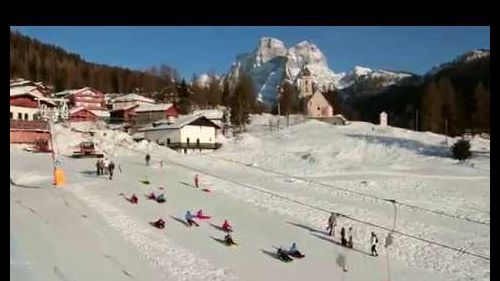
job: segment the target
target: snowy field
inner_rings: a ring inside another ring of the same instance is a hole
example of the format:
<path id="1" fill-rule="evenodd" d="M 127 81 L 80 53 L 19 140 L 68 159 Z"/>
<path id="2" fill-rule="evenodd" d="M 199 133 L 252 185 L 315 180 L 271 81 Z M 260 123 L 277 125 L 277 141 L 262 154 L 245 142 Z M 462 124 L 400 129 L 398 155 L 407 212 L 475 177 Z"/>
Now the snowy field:
<path id="1" fill-rule="evenodd" d="M 51 158 L 49 154 L 37 154 L 23 151 L 21 146 L 11 145 L 11 179 L 16 183 L 10 186 L 11 280 L 321 280 L 390 280 L 405 280 L 490 280 L 490 140 L 473 138 L 473 158 L 463 163 L 450 159 L 445 136 L 356 122 L 343 126 L 333 126 L 292 116 L 289 127 L 281 120 L 281 131 L 269 130 L 269 121 L 275 117 L 262 115 L 253 117 L 247 133 L 221 140 L 224 144 L 220 150 L 210 153 L 182 155 L 147 142 L 135 143 L 127 134 L 99 129 L 93 138 L 99 146 L 121 169 L 112 181 L 95 175 L 95 159 L 76 159 L 60 156 L 68 183 L 63 188 L 53 188 Z M 354 250 L 339 246 L 339 228 L 333 238 L 324 235 L 327 220 L 331 210 L 343 214 L 338 220 L 339 227 L 354 227 Z M 62 127 L 57 127 L 57 146 L 62 155 L 69 155 L 80 141 L 89 137 Z M 307 258 L 284 263 L 274 257 L 275 247 L 288 247 L 295 241 Z M 181 222 L 187 209 L 195 212 L 200 208 L 213 218 L 200 221 L 200 227 L 188 228 Z M 216 227 L 228 218 L 235 230 L 233 237 L 240 245 L 227 247 L 217 241 L 225 235 Z M 384 238 L 394 224 L 395 206 L 385 199 L 397 200 L 394 244 L 384 249 Z M 370 231 L 375 231 L 379 237 L 378 257 L 369 256 Z M 152 191 L 166 193 L 167 203 L 159 204 L 143 197 Z M 160 231 L 148 224 L 161 217 L 166 220 L 166 228 Z M 193 176 L 200 174 L 202 187 L 213 191 L 209 193 L 193 187 Z M 346 257 L 348 272 L 343 272 L 336 262 L 340 254 Z M 134 193 L 140 198 L 136 206 L 124 199 Z M 153 163 L 148 168 L 144 163 L 144 153 L 151 153 Z M 152 184 L 140 183 L 147 178 Z"/>

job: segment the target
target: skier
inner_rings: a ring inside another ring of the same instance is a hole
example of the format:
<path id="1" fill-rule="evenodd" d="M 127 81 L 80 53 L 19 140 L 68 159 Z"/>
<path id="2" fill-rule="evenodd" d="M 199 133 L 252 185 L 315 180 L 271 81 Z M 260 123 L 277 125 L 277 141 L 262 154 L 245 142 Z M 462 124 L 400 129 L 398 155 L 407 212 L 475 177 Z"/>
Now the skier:
<path id="1" fill-rule="evenodd" d="M 113 172 L 115 168 L 115 165 L 113 161 L 110 161 L 109 166 L 108 164 L 109 175 L 109 179 L 112 180 L 113 176 Z"/>
<path id="2" fill-rule="evenodd" d="M 162 203 L 166 202 L 166 201 L 165 197 L 163 193 L 160 194 L 160 196 L 159 194 L 157 198 L 156 196 L 156 200 L 158 203 Z"/>
<path id="3" fill-rule="evenodd" d="M 347 241 L 345 237 L 345 229 L 346 228 L 342 227 L 340 232 L 341 236 L 341 242 L 342 246 L 346 246 L 347 245 Z"/>
<path id="4" fill-rule="evenodd" d="M 234 245 L 236 244 L 228 232 L 225 236 L 224 241 L 225 242 L 227 246 Z"/>
<path id="5" fill-rule="evenodd" d="M 96 163 L 97 176 L 99 176 L 101 174 L 100 163 L 100 159 L 98 159 Z"/>
<path id="6" fill-rule="evenodd" d="M 226 232 L 232 232 L 232 227 L 227 220 L 224 220 L 222 227 L 222 230 Z"/>
<path id="7" fill-rule="evenodd" d="M 164 162 L 162 159 L 160 162 L 160 167 L 163 168 Z"/>
<path id="8" fill-rule="evenodd" d="M 199 178 L 198 174 L 196 174 L 194 180 L 194 181 L 196 188 L 199 188 Z"/>
<path id="9" fill-rule="evenodd" d="M 103 166 L 104 174 L 107 175 L 109 170 L 109 163 L 110 163 L 108 159 L 106 157 L 103 162 Z"/>
<path id="10" fill-rule="evenodd" d="M 277 257 L 281 260 L 287 262 L 289 262 L 293 260 L 285 251 L 283 251 L 281 247 L 277 250 Z"/>
<path id="11" fill-rule="evenodd" d="M 152 224 L 156 227 L 162 229 L 165 227 L 165 222 L 164 220 L 160 218 L 161 219 L 159 219 L 155 222 Z"/>
<path id="12" fill-rule="evenodd" d="M 134 204 L 137 204 L 138 202 L 138 198 L 135 194 L 135 192 L 128 201 Z"/>
<path id="13" fill-rule="evenodd" d="M 336 220 L 335 213 L 332 212 L 330 218 L 329 216 L 327 230 L 329 230 L 329 236 L 334 236 L 336 224 Z"/>
<path id="14" fill-rule="evenodd" d="M 378 254 L 376 248 L 378 241 L 378 239 L 375 233 L 375 232 L 372 231 L 371 234 L 371 255 L 374 256 L 378 256 Z"/>
<path id="15" fill-rule="evenodd" d="M 353 228 L 351 227 L 349 227 L 348 234 L 348 241 L 347 245 L 349 248 L 353 248 Z"/>
<path id="16" fill-rule="evenodd" d="M 150 161 L 151 157 L 148 153 L 145 158 L 146 164 L 146 166 L 149 166 Z"/>
<path id="17" fill-rule="evenodd" d="M 193 224 L 197 226 L 198 228 L 199 224 L 194 221 L 194 218 L 190 211 L 188 210 L 186 213 L 185 218 L 189 227 L 191 227 Z"/>
<path id="18" fill-rule="evenodd" d="M 304 256 L 298 249 L 295 242 L 294 242 L 290 248 L 289 251 L 290 256 L 300 258 L 304 257 Z"/>

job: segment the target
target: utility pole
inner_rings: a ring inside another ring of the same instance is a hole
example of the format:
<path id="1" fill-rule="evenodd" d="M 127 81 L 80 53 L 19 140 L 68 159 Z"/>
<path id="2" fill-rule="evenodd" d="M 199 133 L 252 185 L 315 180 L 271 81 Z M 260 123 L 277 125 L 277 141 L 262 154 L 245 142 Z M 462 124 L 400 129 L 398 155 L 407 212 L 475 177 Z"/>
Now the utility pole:
<path id="1" fill-rule="evenodd" d="M 416 131 L 418 131 L 418 120 L 419 122 L 418 115 L 418 108 L 416 111 Z"/>
<path id="2" fill-rule="evenodd" d="M 445 118 L 445 135 L 448 136 L 448 120 L 449 119 Z"/>

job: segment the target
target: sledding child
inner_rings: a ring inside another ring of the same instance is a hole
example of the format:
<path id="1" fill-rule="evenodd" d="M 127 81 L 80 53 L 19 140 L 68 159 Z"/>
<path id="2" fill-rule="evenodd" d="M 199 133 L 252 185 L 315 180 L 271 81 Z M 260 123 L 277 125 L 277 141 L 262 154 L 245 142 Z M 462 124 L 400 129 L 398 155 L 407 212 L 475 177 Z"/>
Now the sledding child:
<path id="1" fill-rule="evenodd" d="M 186 213 L 185 218 L 187 222 L 188 226 L 190 226 L 191 227 L 194 223 L 194 225 L 199 226 L 199 224 L 194 221 L 194 218 L 190 211 L 188 210 Z"/>
<path id="2" fill-rule="evenodd" d="M 135 192 L 129 200 L 131 203 L 136 204 L 138 203 L 138 198 L 135 194 Z"/>
<path id="3" fill-rule="evenodd" d="M 156 227 L 162 229 L 165 227 L 165 222 L 164 220 L 160 218 L 161 219 L 159 219 L 155 222 L 152 224 Z"/>
<path id="4" fill-rule="evenodd" d="M 226 245 L 230 246 L 231 245 L 236 244 L 229 233 L 228 232 L 225 236 L 224 241 L 226 244 Z"/>
<path id="5" fill-rule="evenodd" d="M 277 250 L 277 257 L 281 260 L 288 262 L 294 260 L 284 251 L 283 251 L 281 247 Z"/>
<path id="6" fill-rule="evenodd" d="M 293 243 L 292 244 L 292 245 L 289 250 L 289 254 L 293 257 L 304 257 L 304 256 L 298 249 L 295 242 Z"/>
<path id="7" fill-rule="evenodd" d="M 231 232 L 232 231 L 232 227 L 227 220 L 224 220 L 222 227 L 222 230 L 227 232 Z"/>
<path id="8" fill-rule="evenodd" d="M 165 197 L 163 193 L 160 194 L 160 196 L 159 194 L 157 198 L 156 196 L 156 200 L 158 203 L 162 203 L 166 202 L 166 201 Z"/>
<path id="9" fill-rule="evenodd" d="M 147 194 L 147 198 L 151 200 L 156 200 L 156 196 L 154 192 L 151 192 L 148 196 Z"/>

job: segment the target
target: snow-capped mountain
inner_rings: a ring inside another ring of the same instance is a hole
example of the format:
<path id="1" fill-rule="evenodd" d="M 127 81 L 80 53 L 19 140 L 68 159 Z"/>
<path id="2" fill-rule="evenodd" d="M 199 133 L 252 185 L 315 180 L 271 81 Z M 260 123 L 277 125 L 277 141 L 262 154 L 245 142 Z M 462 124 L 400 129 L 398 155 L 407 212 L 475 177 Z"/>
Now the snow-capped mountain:
<path id="1" fill-rule="evenodd" d="M 372 80 L 380 82 L 381 87 L 386 87 L 395 83 L 404 78 L 411 76 L 412 74 L 387 71 L 383 70 L 373 70 L 368 68 L 357 66 L 349 73 L 336 73 L 328 67 L 327 58 L 315 44 L 307 41 L 303 41 L 287 49 L 284 43 L 277 39 L 268 37 L 264 37 L 259 40 L 257 47 L 253 52 L 236 56 L 236 60 L 233 64 L 229 73 L 226 77 L 234 87 L 242 72 L 251 76 L 257 90 L 258 100 L 269 105 L 274 104 L 276 100 L 277 88 L 285 80 L 296 84 L 302 70 L 305 66 L 310 70 L 315 84 L 322 89 L 330 89 L 334 88 L 341 89 L 353 86 L 357 82 L 363 80 Z"/>
<path id="2" fill-rule="evenodd" d="M 197 86 L 204 88 L 208 88 L 210 84 L 214 79 L 219 82 L 220 78 L 218 75 L 210 75 L 206 73 L 202 73 L 202 74 L 198 76 L 194 82 Z"/>
<path id="3" fill-rule="evenodd" d="M 387 87 L 396 83 L 406 78 L 413 76 L 414 75 L 410 73 L 400 72 L 387 71 L 389 70 L 375 69 L 375 70 L 365 67 L 359 66 L 355 66 L 354 69 L 341 78 L 338 88 L 342 89 L 347 88 L 360 81 L 361 80 L 370 80 L 375 81 L 380 84 L 381 87 Z"/>
<path id="4" fill-rule="evenodd" d="M 457 57 L 453 60 L 450 62 L 445 63 L 433 68 L 428 72 L 427 71 L 426 76 L 431 76 L 445 69 L 461 64 L 469 63 L 477 60 L 483 58 L 489 57 L 490 55 L 490 50 L 484 49 L 479 49 L 477 50 L 473 50 L 465 53 Z"/>

